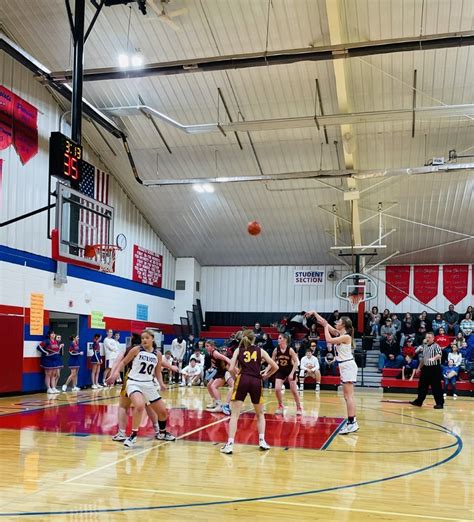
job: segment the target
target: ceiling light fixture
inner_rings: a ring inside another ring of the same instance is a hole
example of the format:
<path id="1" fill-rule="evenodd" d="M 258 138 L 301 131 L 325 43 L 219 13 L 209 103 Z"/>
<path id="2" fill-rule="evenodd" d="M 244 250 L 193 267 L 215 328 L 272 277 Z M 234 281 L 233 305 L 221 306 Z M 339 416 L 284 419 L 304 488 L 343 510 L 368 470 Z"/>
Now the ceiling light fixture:
<path id="1" fill-rule="evenodd" d="M 212 184 L 208 183 L 204 184 L 193 184 L 193 187 L 195 191 L 202 194 L 203 193 L 214 193 L 215 190 Z"/>
<path id="2" fill-rule="evenodd" d="M 200 193 L 204 193 L 204 189 L 202 185 L 198 184 L 194 184 L 193 187 L 196 192 Z"/>

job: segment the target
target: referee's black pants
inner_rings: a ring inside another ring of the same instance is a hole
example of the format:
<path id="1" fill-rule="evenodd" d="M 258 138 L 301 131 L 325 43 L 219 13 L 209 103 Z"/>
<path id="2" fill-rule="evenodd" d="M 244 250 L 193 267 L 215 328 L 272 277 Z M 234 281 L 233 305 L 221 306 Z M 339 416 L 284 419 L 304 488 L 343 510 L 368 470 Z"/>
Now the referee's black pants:
<path id="1" fill-rule="evenodd" d="M 421 369 L 421 373 L 418 388 L 418 396 L 416 402 L 421 406 L 426 398 L 430 385 L 436 404 L 439 405 L 444 405 L 443 393 L 441 384 L 442 376 L 441 365 L 434 365 L 432 366 L 423 366 Z"/>

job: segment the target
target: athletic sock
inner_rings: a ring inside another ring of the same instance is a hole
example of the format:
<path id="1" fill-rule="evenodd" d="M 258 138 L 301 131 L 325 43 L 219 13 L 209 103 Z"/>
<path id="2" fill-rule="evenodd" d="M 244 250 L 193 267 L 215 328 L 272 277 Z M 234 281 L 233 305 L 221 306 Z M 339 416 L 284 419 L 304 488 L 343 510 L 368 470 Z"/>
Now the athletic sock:
<path id="1" fill-rule="evenodd" d="M 229 438 L 227 444 L 229 445 L 233 445 L 234 443 L 234 438 Z"/>
<path id="2" fill-rule="evenodd" d="M 356 421 L 356 417 L 354 416 L 348 416 L 348 423 L 351 424 L 355 422 Z"/>
<path id="3" fill-rule="evenodd" d="M 259 442 L 263 442 L 265 441 L 265 437 L 264 433 L 260 433 L 262 434 L 259 434 Z"/>
<path id="4" fill-rule="evenodd" d="M 132 438 L 136 438 L 138 435 L 138 428 L 137 430 L 133 430 L 132 428 L 131 436 Z"/>
<path id="5" fill-rule="evenodd" d="M 165 432 L 166 430 L 167 421 L 165 420 L 158 420 L 159 431 L 161 432 Z"/>
<path id="6" fill-rule="evenodd" d="M 158 433 L 160 428 L 159 427 L 159 423 L 157 422 L 153 424 L 153 427 L 156 433 Z"/>

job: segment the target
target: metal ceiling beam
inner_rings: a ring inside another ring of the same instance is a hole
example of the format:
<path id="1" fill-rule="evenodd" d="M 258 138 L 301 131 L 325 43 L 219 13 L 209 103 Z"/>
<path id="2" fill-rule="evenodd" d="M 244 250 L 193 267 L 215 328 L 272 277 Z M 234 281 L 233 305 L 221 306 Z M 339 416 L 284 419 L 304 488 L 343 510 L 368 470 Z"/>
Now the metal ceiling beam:
<path id="1" fill-rule="evenodd" d="M 157 110 L 147 105 L 135 105 L 131 106 L 104 107 L 99 110 L 110 116 L 127 117 L 148 114 L 188 134 L 197 134 L 215 132 L 245 132 L 292 129 L 297 128 L 314 128 L 314 116 L 294 117 L 263 120 L 254 120 L 216 123 L 184 124 Z M 412 109 L 397 109 L 393 110 L 386 110 L 366 112 L 331 114 L 317 117 L 321 126 L 335 126 L 376 122 L 399 121 L 410 121 L 413 113 Z M 474 115 L 474 104 L 464 104 L 447 106 L 421 107 L 415 109 L 418 121 L 430 121 L 435 119 L 468 117 Z"/>
<path id="2" fill-rule="evenodd" d="M 222 184 L 248 182 L 259 182 L 304 179 L 336 179 L 343 178 L 366 179 L 388 176 L 414 175 L 470 170 L 474 171 L 474 163 L 468 163 L 466 164 L 449 164 L 441 165 L 409 168 L 389 169 L 359 171 L 355 170 L 333 170 L 311 171 L 291 172 L 268 175 L 224 177 L 196 178 L 169 179 L 143 180 L 143 186 L 179 186 L 209 183 Z M 371 209 L 363 209 L 373 212 L 378 212 Z M 395 216 L 387 215 L 389 217 L 401 218 Z"/>
<path id="3" fill-rule="evenodd" d="M 149 64 L 139 69 L 121 69 L 116 67 L 84 70 L 84 81 L 95 81 L 124 79 L 160 75 L 173 75 L 256 67 L 266 67 L 272 65 L 281 65 L 295 63 L 303 61 L 324 61 L 401 52 L 427 50 L 474 45 L 474 31 L 465 31 L 392 39 L 364 42 L 343 43 L 336 45 L 314 47 L 297 49 L 269 51 L 254 53 L 206 57 L 175 61 Z M 54 80 L 65 82 L 69 82 L 71 78 L 71 71 L 61 71 L 53 73 Z"/>

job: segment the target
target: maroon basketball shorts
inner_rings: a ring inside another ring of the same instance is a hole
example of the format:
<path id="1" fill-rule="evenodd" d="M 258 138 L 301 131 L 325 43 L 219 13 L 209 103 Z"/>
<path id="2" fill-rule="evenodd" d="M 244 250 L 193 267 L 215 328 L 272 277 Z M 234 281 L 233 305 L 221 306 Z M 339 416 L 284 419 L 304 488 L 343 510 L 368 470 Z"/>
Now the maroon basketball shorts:
<path id="1" fill-rule="evenodd" d="M 251 399 L 252 404 L 263 404 L 262 382 L 261 378 L 259 378 L 244 374 L 238 374 L 236 382 L 234 386 L 234 391 L 232 395 L 232 400 L 244 401 L 249 394 Z"/>
<path id="2" fill-rule="evenodd" d="M 290 382 L 289 375 L 289 373 L 278 370 L 275 374 L 275 379 L 280 379 L 284 382 Z M 295 374 L 297 372 L 295 372 L 292 379 L 290 380 L 294 380 L 296 379 Z"/>

